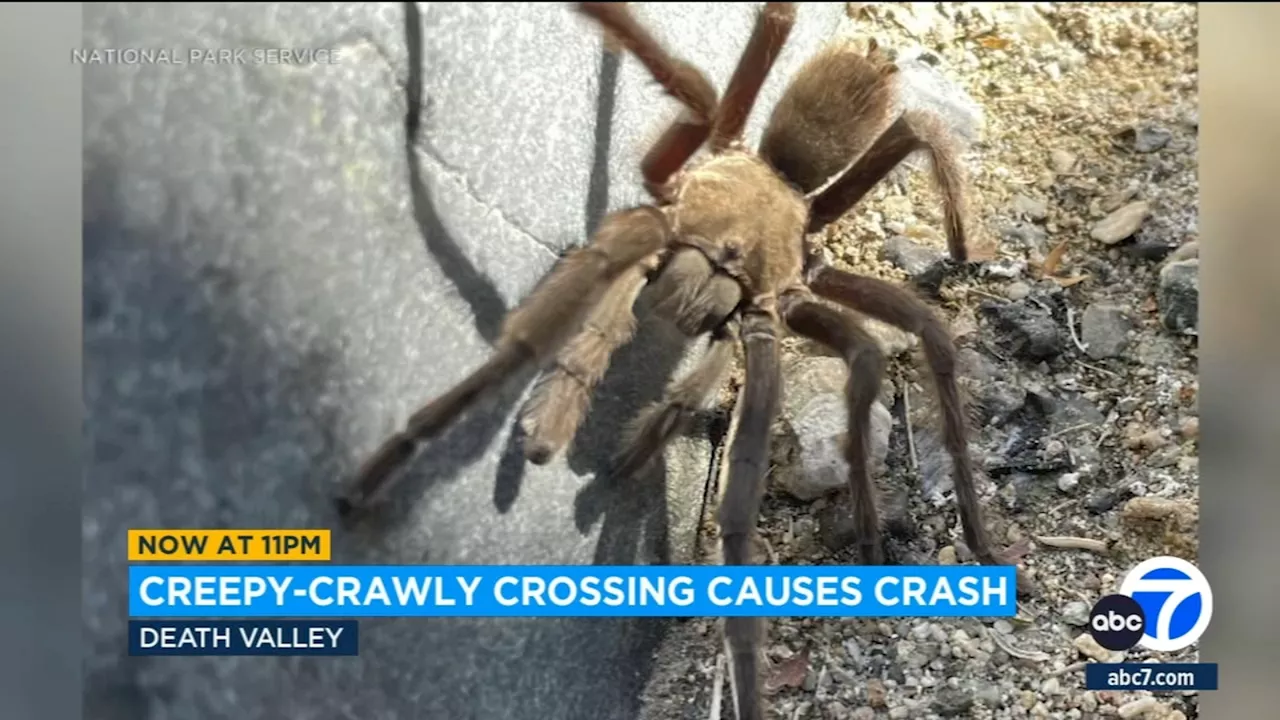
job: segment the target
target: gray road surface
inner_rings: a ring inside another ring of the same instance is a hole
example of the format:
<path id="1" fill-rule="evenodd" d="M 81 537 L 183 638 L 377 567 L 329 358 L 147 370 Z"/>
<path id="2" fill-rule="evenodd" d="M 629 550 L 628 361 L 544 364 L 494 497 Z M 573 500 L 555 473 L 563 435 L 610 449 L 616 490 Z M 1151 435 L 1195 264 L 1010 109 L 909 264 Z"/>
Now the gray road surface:
<path id="1" fill-rule="evenodd" d="M 125 657 L 126 595 L 125 531 L 130 527 L 335 527 L 327 499 L 365 454 L 415 408 L 483 361 L 504 312 L 526 293 L 563 249 L 582 241 L 604 212 L 640 200 L 637 160 L 674 109 L 632 59 L 604 58 L 598 36 L 561 4 L 423 4 L 418 19 L 401 4 L 86 4 L 84 46 L 105 49 L 246 50 L 240 62 L 93 65 L 85 68 L 85 391 L 89 461 L 84 526 L 85 713 L 93 720 L 342 718 L 631 719 L 662 624 L 627 620 L 382 620 L 364 622 L 359 659 Z M 512 425 L 527 376 L 423 454 L 380 527 L 335 538 L 337 560 L 375 563 L 626 563 L 681 559 L 693 530 L 708 460 L 706 440 L 683 440 L 651 476 L 622 489 L 593 480 L 625 420 L 656 395 L 681 354 L 667 332 L 647 327 L 638 346 L 620 354 L 573 453 L 541 469 L 523 464 Z M 723 86 L 750 30 L 751 5 L 638 5 L 657 34 Z M 843 4 L 803 5 L 798 27 L 761 99 L 767 108 L 785 77 L 835 26 Z M 335 49 L 335 62 L 301 66 L 255 62 L 252 49 Z M 420 102 L 418 141 L 406 150 L 406 113 Z M 766 114 L 757 113 L 750 130 L 756 138 Z"/>

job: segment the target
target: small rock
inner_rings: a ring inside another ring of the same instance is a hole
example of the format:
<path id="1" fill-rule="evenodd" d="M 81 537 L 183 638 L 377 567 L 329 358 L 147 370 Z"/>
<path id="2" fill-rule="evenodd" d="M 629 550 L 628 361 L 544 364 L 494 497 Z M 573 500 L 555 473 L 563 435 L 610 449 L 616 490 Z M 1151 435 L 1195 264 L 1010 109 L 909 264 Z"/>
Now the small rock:
<path id="1" fill-rule="evenodd" d="M 852 720 L 874 720 L 875 715 L 875 711 L 870 707 L 863 706 L 856 709 L 848 717 Z M 840 713 L 833 709 L 832 712 L 833 717 L 840 717 Z M 844 710 L 843 705 L 839 709 Z"/>
<path id="2" fill-rule="evenodd" d="M 1113 652 L 1101 646 L 1087 631 L 1076 637 L 1072 644 L 1082 655 L 1103 663 L 1114 663 L 1123 661 L 1124 654 L 1120 652 Z"/>
<path id="3" fill-rule="evenodd" d="M 1195 258 L 1168 264 L 1160 271 L 1157 295 L 1157 304 L 1162 322 L 1168 330 L 1195 336 L 1198 332 L 1198 281 L 1199 259 Z"/>
<path id="4" fill-rule="evenodd" d="M 782 417 L 789 431 L 774 447 L 778 454 L 797 452 L 799 462 L 789 462 L 788 458 L 778 457 L 773 460 L 780 470 L 774 478 L 780 487 L 797 499 L 809 501 L 846 486 L 848 481 L 848 465 L 844 458 L 844 444 L 847 438 L 847 408 L 844 391 L 849 371 L 843 360 L 831 357 L 804 357 L 789 365 L 784 375 L 786 380 Z M 893 422 L 891 413 L 877 400 L 872 404 L 870 465 L 874 476 L 883 472 Z"/>
<path id="5" fill-rule="evenodd" d="M 887 689 L 883 681 L 877 678 L 872 678 L 867 680 L 865 688 L 868 706 L 884 708 L 885 706 L 887 694 Z"/>
<path id="6" fill-rule="evenodd" d="M 1198 438 L 1199 428 L 1199 422 L 1197 417 L 1187 417 L 1181 423 L 1179 429 L 1179 434 L 1185 439 L 1191 440 Z"/>
<path id="7" fill-rule="evenodd" d="M 913 711 L 912 708 L 905 706 L 898 706 L 889 711 L 889 717 L 893 720 L 904 720 L 912 715 Z"/>
<path id="8" fill-rule="evenodd" d="M 1046 360 L 1057 356 L 1063 349 L 1063 340 L 1057 324 L 1052 315 L 1042 307 L 1028 299 L 1020 302 L 1000 303 L 982 303 L 979 310 L 994 319 L 999 335 L 997 339 L 1010 353 L 1033 361 Z"/>
<path id="9" fill-rule="evenodd" d="M 1130 143 L 1135 151 L 1141 153 L 1149 153 L 1157 151 L 1165 147 L 1173 139 L 1170 131 L 1162 127 L 1154 125 L 1145 125 L 1137 128 L 1133 128 L 1123 134 Z"/>
<path id="10" fill-rule="evenodd" d="M 949 545 L 942 548 L 938 553 L 937 557 L 939 565 L 957 565 L 957 554 L 956 549 L 953 545 Z"/>
<path id="11" fill-rule="evenodd" d="M 1011 202 L 1011 208 L 1014 213 L 1032 221 L 1037 222 L 1045 220 L 1048 214 L 1047 203 L 1043 200 L 1032 198 L 1025 195 L 1019 194 L 1014 196 Z"/>
<path id="12" fill-rule="evenodd" d="M 1158 430 L 1151 430 L 1149 431 L 1137 434 L 1127 437 L 1124 443 L 1127 448 L 1135 450 L 1156 450 L 1165 446 L 1168 442 L 1167 438 Z"/>
<path id="13" fill-rule="evenodd" d="M 1070 625 L 1078 627 L 1084 627 L 1089 624 L 1090 608 L 1084 601 L 1072 601 L 1065 606 L 1062 612 L 1063 621 Z"/>
<path id="14" fill-rule="evenodd" d="M 981 268 L 981 274 L 985 277 L 1012 279 L 1019 277 L 1026 271 L 1027 264 L 1025 260 L 1010 258 L 1000 258 L 983 264 Z"/>
<path id="15" fill-rule="evenodd" d="M 920 286 L 933 289 L 938 287 L 950 268 L 949 258 L 944 251 L 918 243 L 904 236 L 898 235 L 888 239 L 884 245 L 884 255 L 887 260 L 904 271 Z"/>
<path id="16" fill-rule="evenodd" d="M 1079 473 L 1072 472 L 1070 473 L 1065 473 L 1058 478 L 1057 485 L 1060 491 L 1067 494 L 1071 493 L 1079 486 Z"/>
<path id="17" fill-rule="evenodd" d="M 1124 308 L 1111 305 L 1095 304 L 1089 306 L 1083 314 L 1081 321 L 1081 340 L 1085 344 L 1087 353 L 1093 360 L 1121 356 L 1128 345 L 1128 332 L 1134 328 Z"/>
<path id="18" fill-rule="evenodd" d="M 1140 717 L 1154 710 L 1158 707 L 1159 703 L 1154 697 L 1149 696 L 1128 702 L 1118 708 L 1117 714 L 1120 718 L 1127 719 Z"/>
<path id="19" fill-rule="evenodd" d="M 993 630 L 1000 634 L 1005 635 L 1011 634 L 1013 630 L 1011 623 L 1002 619 L 999 619 L 993 622 Z"/>
<path id="20" fill-rule="evenodd" d="M 1126 247 L 1127 254 L 1138 259 L 1149 261 L 1161 261 L 1173 253 L 1177 247 L 1176 240 L 1167 236 L 1152 238 L 1148 237 L 1140 239 L 1131 246 Z"/>
<path id="21" fill-rule="evenodd" d="M 1090 232 L 1092 239 L 1107 245 L 1113 245 L 1134 235 L 1150 214 L 1150 204 L 1144 201 L 1136 201 L 1119 208 L 1095 224 Z"/>
<path id="22" fill-rule="evenodd" d="M 1049 165 L 1057 174 L 1064 174 L 1068 173 L 1074 168 L 1076 161 L 1076 156 L 1069 152 L 1063 149 L 1055 149 L 1050 152 L 1049 159 Z"/>
<path id="23" fill-rule="evenodd" d="M 1173 251 L 1167 259 L 1171 263 L 1178 262 L 1199 257 L 1198 241 L 1190 241 L 1183 244 Z"/>
<path id="24" fill-rule="evenodd" d="M 1027 283 L 1020 281 L 1015 281 L 1007 285 L 1004 289 L 1005 296 L 1011 300 L 1018 301 L 1025 299 L 1031 293 L 1031 288 Z"/>
<path id="25" fill-rule="evenodd" d="M 1047 251 L 1048 237 L 1047 233 L 1043 228 L 1031 223 L 1018 221 L 1009 225 L 1001 231 L 1002 239 L 1011 246 L 1032 250 Z"/>
<path id="26" fill-rule="evenodd" d="M 1122 517 L 1127 521 L 1155 521 L 1172 520 L 1184 526 L 1194 523 L 1198 516 L 1198 509 L 1195 503 L 1184 499 L 1176 499 L 1153 496 L 1145 496 L 1129 499 L 1122 511 Z"/>
<path id="27" fill-rule="evenodd" d="M 1161 468 L 1170 467 L 1177 464 L 1181 453 L 1181 449 L 1175 446 L 1171 446 L 1153 453 L 1147 458 L 1147 465 L 1154 468 Z"/>
<path id="28" fill-rule="evenodd" d="M 952 717 L 966 715 L 974 704 L 974 698 L 971 693 L 959 688 L 944 687 L 936 695 L 933 704 L 933 710 L 943 717 Z"/>
<path id="29" fill-rule="evenodd" d="M 1050 677 L 1044 681 L 1040 690 L 1044 695 L 1049 696 L 1057 695 L 1061 691 L 1060 681 L 1055 677 Z"/>
<path id="30" fill-rule="evenodd" d="M 1000 707 L 1003 695 L 1000 687 L 993 683 L 987 683 L 982 685 L 975 691 L 974 696 L 975 701 L 983 703 L 987 708 L 995 708 Z"/>

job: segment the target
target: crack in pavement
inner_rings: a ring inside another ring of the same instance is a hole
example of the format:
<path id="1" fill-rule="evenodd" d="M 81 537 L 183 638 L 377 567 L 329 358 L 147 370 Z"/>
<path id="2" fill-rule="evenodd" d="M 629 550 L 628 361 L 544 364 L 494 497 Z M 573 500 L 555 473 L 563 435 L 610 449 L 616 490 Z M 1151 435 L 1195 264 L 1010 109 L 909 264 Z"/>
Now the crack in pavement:
<path id="1" fill-rule="evenodd" d="M 501 221 L 521 235 L 556 258 L 560 257 L 560 250 L 545 242 L 510 218 L 501 207 L 482 198 L 464 171 L 445 160 L 439 151 L 432 146 L 423 133 L 420 133 L 421 138 L 411 146 L 436 165 L 442 173 L 448 176 L 461 186 L 469 197 L 478 204 L 498 217 Z"/>

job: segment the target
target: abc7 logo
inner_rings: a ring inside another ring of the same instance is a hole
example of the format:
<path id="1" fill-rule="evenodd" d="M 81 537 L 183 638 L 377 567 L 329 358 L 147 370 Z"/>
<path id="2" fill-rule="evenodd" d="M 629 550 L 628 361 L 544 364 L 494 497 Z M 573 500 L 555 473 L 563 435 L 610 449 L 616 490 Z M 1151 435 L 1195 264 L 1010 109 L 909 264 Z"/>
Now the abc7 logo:
<path id="1" fill-rule="evenodd" d="M 1114 651 L 1125 651 L 1139 645 L 1147 649 L 1159 652 L 1173 652 L 1190 646 L 1198 640 L 1208 626 L 1212 613 L 1212 594 L 1206 579 L 1194 565 L 1178 558 L 1160 557 L 1142 562 L 1128 573 L 1119 593 L 1102 597 L 1090 612 L 1089 629 L 1092 636 L 1103 648 Z"/>

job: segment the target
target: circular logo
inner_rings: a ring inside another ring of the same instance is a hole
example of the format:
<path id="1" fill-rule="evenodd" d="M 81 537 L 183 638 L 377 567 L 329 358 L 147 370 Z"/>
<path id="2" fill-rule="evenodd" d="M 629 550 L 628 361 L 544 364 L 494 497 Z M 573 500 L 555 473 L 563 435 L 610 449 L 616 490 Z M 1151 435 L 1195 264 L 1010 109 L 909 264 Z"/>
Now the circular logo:
<path id="1" fill-rule="evenodd" d="M 1212 616 L 1212 591 L 1206 578 L 1194 565 L 1180 558 L 1166 556 L 1144 560 L 1129 572 L 1120 588 L 1122 594 L 1130 597 L 1141 606 L 1146 620 L 1144 632 L 1138 643 L 1144 648 L 1158 652 L 1174 652 L 1188 647 L 1197 642 L 1207 628 Z"/>
<path id="2" fill-rule="evenodd" d="M 1144 609 L 1136 600 L 1124 594 L 1114 594 L 1101 597 L 1091 611 L 1089 621 L 1089 629 L 1092 636 L 1102 647 L 1114 651 L 1125 651 L 1135 646 L 1142 639 L 1146 625 Z"/>

